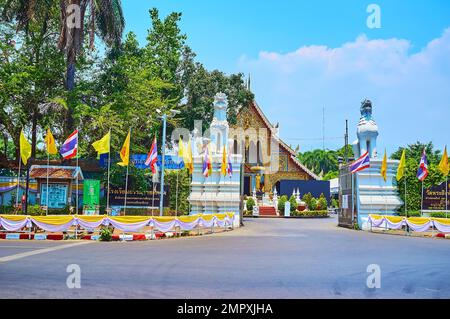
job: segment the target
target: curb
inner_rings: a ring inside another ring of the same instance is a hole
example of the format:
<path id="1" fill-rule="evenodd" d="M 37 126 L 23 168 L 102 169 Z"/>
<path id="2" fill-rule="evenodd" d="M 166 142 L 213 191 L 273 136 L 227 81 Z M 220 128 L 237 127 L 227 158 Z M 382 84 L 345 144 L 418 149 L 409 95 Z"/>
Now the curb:
<path id="1" fill-rule="evenodd" d="M 55 241 L 64 240 L 64 234 L 38 234 L 16 233 L 0 233 L 0 239 L 7 240 L 51 240 Z M 152 234 L 132 234 L 122 235 L 124 234 L 116 235 L 112 235 L 111 241 L 143 241 L 160 239 L 167 236 L 163 233 L 158 233 L 160 232 Z M 85 235 L 78 239 L 82 240 L 86 240 L 99 241 L 101 235 Z"/>

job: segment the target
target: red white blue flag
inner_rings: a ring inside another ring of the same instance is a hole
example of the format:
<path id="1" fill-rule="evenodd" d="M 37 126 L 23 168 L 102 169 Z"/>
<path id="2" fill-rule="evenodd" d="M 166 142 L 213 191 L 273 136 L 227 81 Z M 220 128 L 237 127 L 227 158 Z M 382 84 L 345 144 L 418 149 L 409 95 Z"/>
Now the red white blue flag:
<path id="1" fill-rule="evenodd" d="M 155 137 L 151 147 L 150 151 L 147 156 L 145 163 L 146 166 L 150 166 L 151 169 L 153 174 L 157 173 L 156 172 L 156 166 L 155 168 L 158 159 L 157 150 L 157 142 L 156 137 Z"/>
<path id="2" fill-rule="evenodd" d="M 424 148 L 420 163 L 419 168 L 417 174 L 417 178 L 422 182 L 426 179 L 429 173 L 428 168 L 427 157 L 425 149 Z"/>
<path id="3" fill-rule="evenodd" d="M 233 172 L 232 162 L 231 159 L 230 154 L 228 154 L 228 163 L 227 172 L 230 177 L 232 176 Z"/>
<path id="4" fill-rule="evenodd" d="M 77 155 L 78 145 L 78 130 L 75 130 L 66 140 L 63 144 L 60 149 L 60 154 L 62 155 L 63 159 L 69 159 L 73 158 Z"/>
<path id="5" fill-rule="evenodd" d="M 204 158 L 203 167 L 203 174 L 205 177 L 209 177 L 212 168 L 211 161 L 209 154 L 208 147 L 206 147 Z"/>
<path id="6" fill-rule="evenodd" d="M 366 169 L 370 167 L 370 158 L 368 150 L 366 153 L 365 153 L 359 158 L 351 164 L 350 165 L 350 170 L 352 174 Z"/>

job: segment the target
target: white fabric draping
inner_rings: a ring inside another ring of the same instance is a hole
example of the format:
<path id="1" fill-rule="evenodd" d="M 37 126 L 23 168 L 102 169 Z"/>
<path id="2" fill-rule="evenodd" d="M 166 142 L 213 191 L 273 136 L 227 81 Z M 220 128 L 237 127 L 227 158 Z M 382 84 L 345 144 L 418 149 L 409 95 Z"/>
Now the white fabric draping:
<path id="1" fill-rule="evenodd" d="M 28 218 L 21 220 L 16 221 L 3 218 L 0 217 L 0 223 L 1 227 L 8 231 L 17 231 L 25 227 L 31 228 L 31 222 Z"/>
<path id="2" fill-rule="evenodd" d="M 384 218 L 386 219 L 384 220 L 387 226 L 387 228 L 396 230 L 400 229 L 405 225 L 405 221 L 403 220 L 399 222 L 393 222 L 388 219 Z"/>
<path id="3" fill-rule="evenodd" d="M 151 226 L 162 232 L 166 232 L 173 231 L 177 226 L 183 231 L 192 230 L 197 227 L 226 227 L 233 224 L 234 214 L 223 214 L 221 215 L 199 215 L 179 217 L 134 217 L 86 216 L 40 216 L 36 217 L 30 216 L 0 216 L 0 226 L 7 231 L 17 231 L 25 227 L 31 228 L 33 224 L 39 228 L 48 232 L 59 232 L 66 231 L 74 226 L 79 226 L 85 229 L 92 230 L 97 229 L 102 225 L 106 226 L 110 225 L 124 232 L 137 232 L 146 226 Z"/>
<path id="4" fill-rule="evenodd" d="M 36 219 L 31 218 L 32 222 L 39 228 L 48 232 L 61 232 L 66 231 L 72 227 L 72 226 L 76 226 L 76 220 L 74 219 L 64 224 L 59 225 L 55 225 L 49 224 L 35 220 Z"/>
<path id="5" fill-rule="evenodd" d="M 128 224 L 126 223 L 122 223 L 108 218 L 109 224 L 116 228 L 117 228 L 125 232 L 136 232 L 140 230 L 149 224 L 150 220 L 146 220 L 146 221 Z"/>
<path id="6" fill-rule="evenodd" d="M 407 225 L 411 228 L 410 229 L 416 232 L 425 232 L 429 230 L 433 225 L 433 221 L 429 221 L 423 224 L 414 224 L 414 223 L 410 221 L 406 221 Z"/>
<path id="7" fill-rule="evenodd" d="M 446 233 L 450 233 L 450 219 L 428 218 L 425 217 L 421 218 L 401 218 L 399 221 L 399 217 L 391 216 L 382 216 L 377 215 L 373 216 L 369 216 L 368 221 L 372 227 L 385 227 L 389 229 L 397 230 L 401 228 L 406 225 L 413 231 L 418 232 L 425 232 L 430 230 L 434 226 L 439 232 Z"/>
<path id="8" fill-rule="evenodd" d="M 436 220 L 433 221 L 435 228 L 436 226 L 437 230 L 443 233 L 450 233 L 450 225 L 447 225 L 443 224 Z"/>
<path id="9" fill-rule="evenodd" d="M 90 222 L 82 220 L 83 219 L 76 218 L 76 224 L 83 228 L 88 229 L 94 229 L 98 228 L 102 225 L 107 226 L 109 225 L 109 220 L 106 218 L 101 219 L 100 221 L 94 222 Z"/>

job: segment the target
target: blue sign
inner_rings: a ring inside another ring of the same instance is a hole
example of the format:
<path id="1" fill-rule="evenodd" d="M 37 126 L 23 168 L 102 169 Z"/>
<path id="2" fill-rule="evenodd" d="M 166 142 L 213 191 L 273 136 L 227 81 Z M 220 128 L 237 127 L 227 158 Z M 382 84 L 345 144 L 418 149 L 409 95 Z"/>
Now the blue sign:
<path id="1" fill-rule="evenodd" d="M 172 170 L 182 169 L 185 167 L 184 162 L 177 156 L 166 155 L 165 158 L 165 169 L 174 169 Z M 147 157 L 147 155 L 146 154 L 134 154 L 133 156 L 132 154 L 130 159 L 136 168 L 141 169 L 145 169 L 150 167 L 144 164 Z M 162 164 L 162 156 L 158 154 L 158 159 L 157 164 L 158 168 L 161 168 Z"/>
<path id="2" fill-rule="evenodd" d="M 165 169 L 170 169 L 174 170 L 183 169 L 185 166 L 183 160 L 177 156 L 167 155 L 165 157 Z M 134 154 L 130 156 L 130 163 L 139 169 L 147 169 L 150 167 L 144 164 L 147 158 L 147 154 Z M 106 168 L 108 164 L 108 154 L 100 154 L 99 164 L 102 168 Z M 160 170 L 162 164 L 162 156 L 158 154 L 158 158 L 157 165 Z M 111 164 L 115 163 L 118 161 L 111 158 Z"/>

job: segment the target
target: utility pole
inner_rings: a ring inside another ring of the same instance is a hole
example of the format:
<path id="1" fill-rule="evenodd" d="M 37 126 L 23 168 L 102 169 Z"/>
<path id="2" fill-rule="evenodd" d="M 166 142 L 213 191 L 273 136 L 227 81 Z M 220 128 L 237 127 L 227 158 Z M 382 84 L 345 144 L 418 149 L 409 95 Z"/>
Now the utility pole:
<path id="1" fill-rule="evenodd" d="M 322 138 L 323 146 L 322 144 L 323 150 L 324 152 L 325 150 L 325 107 L 323 107 L 323 115 L 322 130 L 323 140 Z"/>
<path id="2" fill-rule="evenodd" d="M 160 192 L 160 216 L 163 216 L 163 209 L 164 189 L 164 181 L 165 161 L 165 150 L 166 132 L 167 114 L 163 114 L 162 118 L 163 120 L 163 135 L 161 143 L 162 151 L 162 160 L 161 171 Z"/>
<path id="3" fill-rule="evenodd" d="M 345 163 L 348 164 L 348 135 L 349 137 L 348 132 L 348 120 L 346 120 L 346 124 L 345 139 L 345 151 L 344 149 L 345 157 Z"/>

